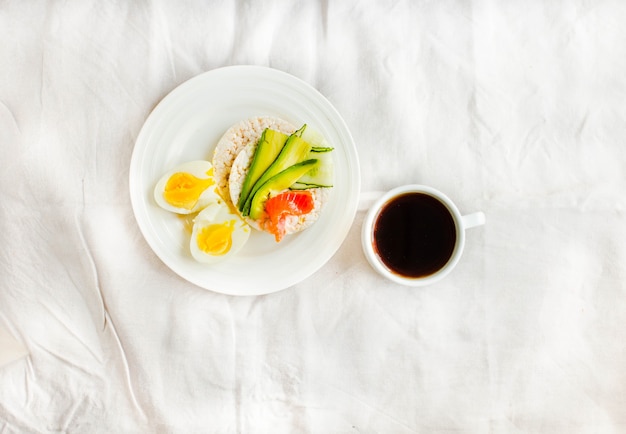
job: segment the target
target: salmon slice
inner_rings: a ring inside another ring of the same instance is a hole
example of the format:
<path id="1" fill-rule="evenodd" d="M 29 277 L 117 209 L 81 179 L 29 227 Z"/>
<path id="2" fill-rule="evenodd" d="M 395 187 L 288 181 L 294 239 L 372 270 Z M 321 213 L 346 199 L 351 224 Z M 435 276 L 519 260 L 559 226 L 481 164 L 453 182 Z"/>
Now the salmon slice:
<path id="1" fill-rule="evenodd" d="M 312 194 L 309 191 L 303 190 L 297 191 L 286 191 L 268 199 L 265 205 L 266 218 L 263 222 L 263 228 L 274 235 L 277 242 L 280 242 L 286 231 L 285 227 L 286 219 L 290 216 L 298 216 L 305 215 L 312 211 L 314 207 L 314 202 Z"/>

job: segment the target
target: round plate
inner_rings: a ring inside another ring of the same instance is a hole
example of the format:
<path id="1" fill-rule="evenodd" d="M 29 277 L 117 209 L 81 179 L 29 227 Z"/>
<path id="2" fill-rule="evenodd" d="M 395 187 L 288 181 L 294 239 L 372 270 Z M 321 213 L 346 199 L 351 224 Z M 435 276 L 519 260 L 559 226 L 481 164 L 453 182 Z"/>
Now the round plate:
<path id="1" fill-rule="evenodd" d="M 132 207 L 140 229 L 150 247 L 168 267 L 183 278 L 201 287 L 221 293 L 236 295 L 258 295 L 279 291 L 299 282 L 317 271 L 333 256 L 347 235 L 356 213 L 360 188 L 359 164 L 355 145 L 347 126 L 334 107 L 313 87 L 291 75 L 269 68 L 253 66 L 234 66 L 216 69 L 197 76 L 177 87 L 158 104 L 147 119 L 138 137 L 131 160 L 129 184 Z M 280 117 L 297 126 L 306 124 L 323 134 L 333 147 L 335 186 L 317 222 L 303 232 L 285 237 L 280 243 L 276 243 L 272 235 L 253 231 L 248 242 L 236 256 L 229 260 L 212 266 L 195 262 L 189 251 L 190 234 L 186 220 L 157 206 L 153 198 L 154 185 L 163 174 L 183 162 L 200 159 L 211 161 L 215 145 L 224 132 L 232 125 L 243 119 L 264 115 Z"/>

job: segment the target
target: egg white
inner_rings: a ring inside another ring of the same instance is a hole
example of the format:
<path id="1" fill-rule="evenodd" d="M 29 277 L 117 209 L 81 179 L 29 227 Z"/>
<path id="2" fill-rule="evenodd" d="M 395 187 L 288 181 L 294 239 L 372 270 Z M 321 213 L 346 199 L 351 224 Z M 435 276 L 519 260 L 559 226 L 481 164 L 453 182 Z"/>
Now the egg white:
<path id="1" fill-rule="evenodd" d="M 197 160 L 181 164 L 164 174 L 157 183 L 154 189 L 154 198 L 157 204 L 164 209 L 179 214 L 191 214 L 199 211 L 205 208 L 210 204 L 222 201 L 216 190 L 216 184 L 211 185 L 201 193 L 197 202 L 191 209 L 177 207 L 167 202 L 164 197 L 165 187 L 170 177 L 176 173 L 181 172 L 190 174 L 200 179 L 206 179 L 213 178 L 208 173 L 213 166 L 209 161 Z"/>
<path id="2" fill-rule="evenodd" d="M 190 243 L 190 251 L 195 260 L 204 263 L 214 263 L 222 261 L 236 254 L 246 243 L 250 234 L 250 228 L 238 215 L 234 213 L 226 203 L 222 202 L 218 203 L 211 203 L 195 217 Z M 213 255 L 205 252 L 199 248 L 197 240 L 198 236 L 204 228 L 214 224 L 226 224 L 234 220 L 234 228 L 232 234 L 232 244 L 230 250 L 224 254 L 220 255 Z"/>

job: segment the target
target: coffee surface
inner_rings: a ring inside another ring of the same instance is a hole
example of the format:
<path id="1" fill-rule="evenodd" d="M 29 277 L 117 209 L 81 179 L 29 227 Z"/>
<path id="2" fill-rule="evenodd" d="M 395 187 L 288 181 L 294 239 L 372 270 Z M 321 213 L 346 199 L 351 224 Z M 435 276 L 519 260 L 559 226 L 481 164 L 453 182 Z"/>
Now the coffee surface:
<path id="1" fill-rule="evenodd" d="M 436 198 L 424 193 L 406 193 L 391 200 L 383 206 L 375 222 L 373 232 L 374 248 L 381 260 L 389 269 L 397 274 L 407 277 L 415 278 L 428 276 L 436 272 L 446 264 L 452 255 L 456 241 L 456 229 L 454 220 L 448 208 Z"/>

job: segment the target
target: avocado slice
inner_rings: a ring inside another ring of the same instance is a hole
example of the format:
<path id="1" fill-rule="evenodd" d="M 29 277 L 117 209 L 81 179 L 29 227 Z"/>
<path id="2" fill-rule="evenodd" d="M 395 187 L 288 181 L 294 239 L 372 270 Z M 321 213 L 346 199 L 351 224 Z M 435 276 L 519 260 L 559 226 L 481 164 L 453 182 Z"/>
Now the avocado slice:
<path id="1" fill-rule="evenodd" d="M 263 184 L 258 189 L 251 199 L 249 217 L 256 220 L 261 216 L 264 211 L 265 203 L 271 193 L 281 191 L 287 189 L 305 174 L 319 165 L 319 160 L 315 159 L 309 159 L 290 166 L 272 177 Z"/>
<path id="2" fill-rule="evenodd" d="M 262 175 L 275 160 L 279 154 L 288 139 L 287 135 L 277 131 L 269 129 L 265 129 L 262 134 L 258 142 L 250 167 L 246 175 L 238 201 L 237 206 L 241 211 L 254 185 Z"/>
<path id="3" fill-rule="evenodd" d="M 274 176 L 297 163 L 304 161 L 307 157 L 311 148 L 310 144 L 300 137 L 306 127 L 306 123 L 298 130 L 288 137 L 287 141 L 282 148 L 279 154 L 274 161 L 261 176 L 254 185 L 240 210 L 244 216 L 249 216 L 252 199 L 260 187 L 266 182 Z"/>

